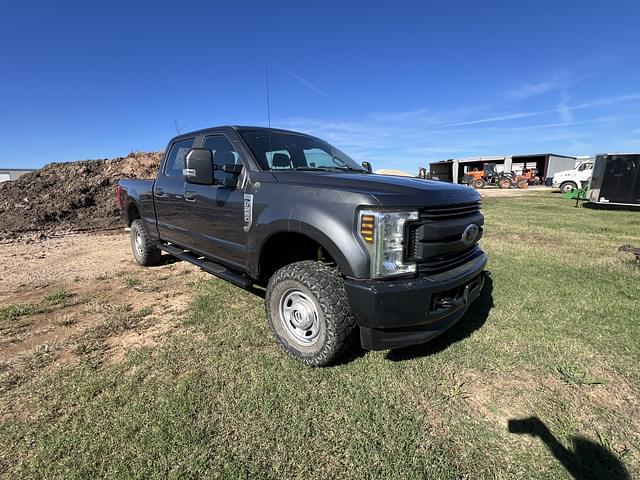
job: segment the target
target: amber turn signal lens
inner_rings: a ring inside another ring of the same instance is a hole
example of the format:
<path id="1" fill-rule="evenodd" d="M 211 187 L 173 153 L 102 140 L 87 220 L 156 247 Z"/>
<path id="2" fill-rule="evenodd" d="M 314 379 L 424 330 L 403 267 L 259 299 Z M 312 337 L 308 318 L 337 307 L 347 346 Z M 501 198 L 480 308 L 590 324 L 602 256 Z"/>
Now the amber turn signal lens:
<path id="1" fill-rule="evenodd" d="M 373 243 L 374 239 L 374 225 L 375 220 L 373 215 L 362 215 L 361 218 L 360 234 L 367 243 Z"/>

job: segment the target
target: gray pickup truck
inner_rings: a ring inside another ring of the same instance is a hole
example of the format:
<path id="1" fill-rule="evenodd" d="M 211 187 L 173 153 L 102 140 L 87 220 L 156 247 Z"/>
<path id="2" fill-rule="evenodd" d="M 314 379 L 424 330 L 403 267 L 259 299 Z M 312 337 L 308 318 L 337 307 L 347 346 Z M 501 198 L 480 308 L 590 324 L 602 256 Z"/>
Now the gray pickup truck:
<path id="1" fill-rule="evenodd" d="M 366 350 L 390 349 L 427 342 L 459 321 L 482 290 L 487 257 L 478 244 L 484 230 L 479 195 L 474 189 L 435 181 L 372 174 L 369 163 L 358 164 L 341 151 L 319 138 L 291 131 L 253 127 L 224 126 L 180 135 L 169 142 L 155 180 L 120 180 L 117 193 L 123 223 L 130 228 L 132 252 L 138 264 L 149 265 L 159 261 L 162 251 L 191 263 L 242 288 L 258 291 L 264 287 L 267 318 L 276 339 L 289 354 L 306 364 L 318 367 L 333 363 L 358 340 Z"/>

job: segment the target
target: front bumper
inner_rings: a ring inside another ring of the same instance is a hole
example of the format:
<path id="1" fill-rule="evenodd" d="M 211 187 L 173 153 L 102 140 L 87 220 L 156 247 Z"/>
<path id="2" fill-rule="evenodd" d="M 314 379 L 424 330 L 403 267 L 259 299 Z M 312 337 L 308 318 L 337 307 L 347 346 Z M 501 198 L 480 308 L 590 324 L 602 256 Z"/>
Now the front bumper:
<path id="1" fill-rule="evenodd" d="M 346 279 L 345 286 L 352 313 L 359 327 L 362 346 L 370 350 L 381 350 L 401 347 L 423 343 L 442 333 L 461 319 L 471 303 L 479 297 L 484 283 L 484 275 L 483 270 L 487 262 L 487 256 L 481 251 L 480 254 L 468 262 L 449 271 L 438 274 L 408 279 L 386 280 L 366 280 Z"/>

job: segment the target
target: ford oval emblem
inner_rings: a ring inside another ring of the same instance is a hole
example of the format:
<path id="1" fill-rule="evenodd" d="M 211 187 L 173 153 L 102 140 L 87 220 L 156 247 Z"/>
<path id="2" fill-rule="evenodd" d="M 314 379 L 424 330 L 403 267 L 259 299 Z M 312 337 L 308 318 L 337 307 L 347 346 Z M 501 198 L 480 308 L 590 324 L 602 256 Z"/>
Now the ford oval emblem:
<path id="1" fill-rule="evenodd" d="M 479 234 L 479 229 L 478 225 L 474 224 L 469 224 L 465 229 L 462 234 L 462 241 L 465 246 L 469 246 L 476 241 Z"/>

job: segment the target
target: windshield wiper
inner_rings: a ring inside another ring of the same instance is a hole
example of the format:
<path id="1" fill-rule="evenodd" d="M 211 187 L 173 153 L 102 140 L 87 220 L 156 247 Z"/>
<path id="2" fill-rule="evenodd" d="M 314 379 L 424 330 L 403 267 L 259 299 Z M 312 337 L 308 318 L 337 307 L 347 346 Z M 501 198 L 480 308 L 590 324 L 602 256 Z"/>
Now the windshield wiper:
<path id="1" fill-rule="evenodd" d="M 326 168 L 331 168 L 332 170 L 349 171 L 357 172 L 362 173 L 368 173 L 366 170 L 362 169 L 355 168 L 348 166 L 341 167 L 335 166 L 337 167 L 328 167 Z"/>
<path id="2" fill-rule="evenodd" d="M 369 173 L 365 170 L 359 169 L 347 166 L 343 167 L 339 167 L 337 166 L 333 167 L 329 166 L 323 167 L 299 166 L 292 170 L 299 171 L 321 171 L 325 172 L 334 171 L 352 171 L 362 173 Z"/>

